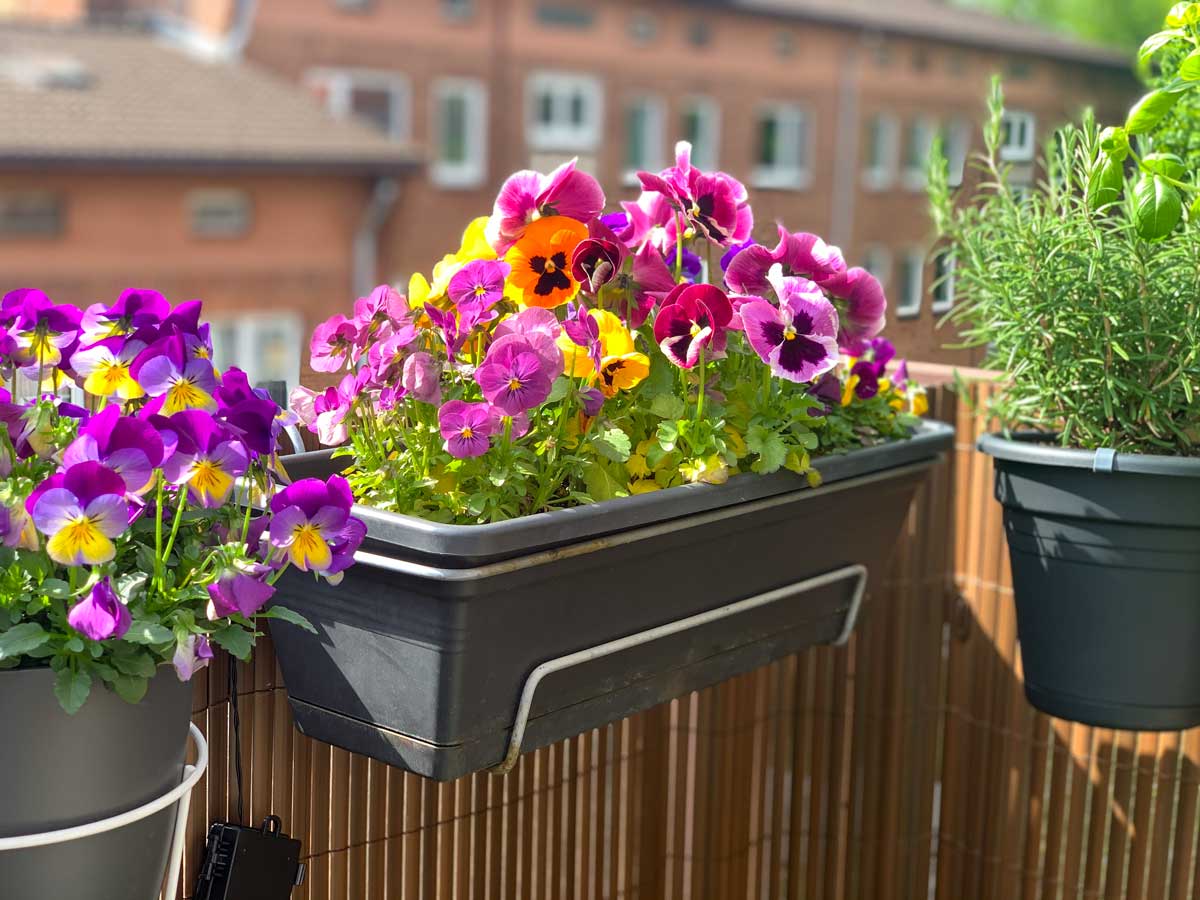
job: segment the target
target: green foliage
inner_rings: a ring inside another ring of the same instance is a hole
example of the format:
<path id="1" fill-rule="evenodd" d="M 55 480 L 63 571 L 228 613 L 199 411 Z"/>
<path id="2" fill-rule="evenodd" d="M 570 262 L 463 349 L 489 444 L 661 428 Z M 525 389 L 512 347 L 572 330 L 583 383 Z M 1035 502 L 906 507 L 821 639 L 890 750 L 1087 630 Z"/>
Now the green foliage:
<path id="1" fill-rule="evenodd" d="M 969 205 L 957 207 L 947 185 L 944 160 L 935 160 L 929 181 L 935 221 L 956 259 L 956 320 L 968 346 L 987 347 L 986 365 L 1006 371 L 1008 379 L 987 410 L 1007 429 L 1035 428 L 1060 432 L 1061 444 L 1089 449 L 1110 447 L 1119 451 L 1200 455 L 1200 406 L 1193 400 L 1200 387 L 1200 234 L 1190 222 L 1179 226 L 1183 213 L 1177 184 L 1183 163 L 1169 154 L 1143 155 L 1129 174 L 1114 169 L 1127 138 L 1119 128 L 1099 132 L 1091 119 L 1058 132 L 1047 152 L 1047 181 L 1025 198 L 1008 185 L 1007 169 L 999 163 L 995 127 L 1004 106 L 998 84 L 991 98 L 986 152 L 978 162 L 983 182 Z"/>
<path id="2" fill-rule="evenodd" d="M 1073 34 L 1081 38 L 1109 45 L 1131 48 L 1136 47 L 1144 35 L 1157 26 L 1170 6 L 1170 0 L 959 0 L 960 5 L 977 7 L 1033 22 Z"/>

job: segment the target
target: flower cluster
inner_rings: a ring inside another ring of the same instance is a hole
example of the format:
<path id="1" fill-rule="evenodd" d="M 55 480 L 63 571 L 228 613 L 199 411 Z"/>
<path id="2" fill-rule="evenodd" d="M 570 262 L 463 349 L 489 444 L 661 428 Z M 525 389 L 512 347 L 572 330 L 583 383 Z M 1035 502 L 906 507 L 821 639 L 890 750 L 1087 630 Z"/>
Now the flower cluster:
<path id="1" fill-rule="evenodd" d="M 183 681 L 212 657 L 214 643 L 245 659 L 254 643 L 256 620 L 275 616 L 306 624 L 285 608 L 267 608 L 277 579 L 289 565 L 337 581 L 364 537 L 363 524 L 350 516 L 351 494 L 345 479 L 301 481 L 278 490 L 277 441 L 289 418 L 239 370 L 216 371 L 208 326 L 201 323 L 198 300 L 172 306 L 156 291 L 126 290 L 113 305 L 97 304 L 83 310 L 54 302 L 37 289 L 7 293 L 0 308 L 0 409 L 0 667 L 47 663 L 57 672 L 56 693 L 68 712 L 80 708 L 97 678 L 131 701 L 139 700 L 160 663 L 171 662 Z M 81 394 L 78 405 L 63 398 L 73 386 Z"/>
<path id="2" fill-rule="evenodd" d="M 810 455 L 906 436 L 924 397 L 901 364 L 889 379 L 890 344 L 878 336 L 885 323 L 886 301 L 879 282 L 815 235 L 780 228 L 774 247 L 753 241 L 754 218 L 745 186 L 726 172 L 704 172 L 691 165 L 689 144 L 678 144 L 675 165 L 659 173 L 640 172 L 642 195 L 607 214 L 600 184 L 570 161 L 550 174 L 520 171 L 504 182 L 491 213 L 469 223 L 458 250 L 437 263 L 430 278 L 414 275 L 406 296 L 386 285 L 356 302 L 353 317 L 335 316 L 317 328 L 311 344 L 313 369 L 340 375 L 340 382 L 321 392 L 299 387 L 291 401 L 302 421 L 328 445 L 348 444 L 355 461 L 348 476 L 356 497 L 379 507 L 450 522 L 492 521 L 694 481 L 720 482 L 738 471 L 770 472 L 785 467 L 815 479 Z"/>

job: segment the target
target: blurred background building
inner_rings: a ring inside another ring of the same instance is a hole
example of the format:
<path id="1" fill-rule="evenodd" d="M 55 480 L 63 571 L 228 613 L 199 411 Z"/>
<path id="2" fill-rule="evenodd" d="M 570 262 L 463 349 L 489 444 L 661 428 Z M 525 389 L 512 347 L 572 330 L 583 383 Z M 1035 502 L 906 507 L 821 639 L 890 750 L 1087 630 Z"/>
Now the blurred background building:
<path id="1" fill-rule="evenodd" d="M 613 202 L 637 197 L 635 171 L 669 165 L 675 140 L 691 140 L 697 166 L 723 168 L 748 182 L 756 214 L 756 237 L 773 244 L 776 221 L 821 234 L 883 279 L 892 305 L 888 333 L 908 357 L 970 363 L 972 353 L 945 348 L 955 334 L 934 324 L 953 304 L 953 279 L 930 291 L 947 262 L 933 254 L 923 186 L 926 155 L 934 136 L 941 134 L 956 178 L 978 137 L 989 76 L 1002 74 L 1008 98 L 1003 154 L 1030 181 L 1039 145 L 1052 128 L 1092 104 L 1102 119 L 1120 118 L 1136 89 L 1127 54 L 941 0 L 259 0 L 0 0 L 0 286 L 40 285 L 58 299 L 82 304 L 110 298 L 126 285 L 155 286 L 174 300 L 202 296 L 216 324 L 219 362 L 243 365 L 256 378 L 297 379 L 309 328 L 381 279 L 401 285 L 453 249 L 467 220 L 488 213 L 502 178 L 517 168 L 548 169 L 571 156 L 600 178 Z"/>

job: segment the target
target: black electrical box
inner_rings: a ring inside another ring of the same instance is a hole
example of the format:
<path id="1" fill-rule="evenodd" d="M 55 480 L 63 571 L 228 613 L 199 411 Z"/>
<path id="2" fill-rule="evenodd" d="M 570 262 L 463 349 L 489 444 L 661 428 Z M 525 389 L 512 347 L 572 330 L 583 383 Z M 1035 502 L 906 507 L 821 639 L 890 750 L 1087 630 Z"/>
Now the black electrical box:
<path id="1" fill-rule="evenodd" d="M 194 900 L 288 900 L 293 887 L 302 883 L 305 875 L 305 865 L 299 861 L 301 842 L 281 833 L 279 817 L 269 816 L 260 829 L 218 822 L 211 825 L 208 835 L 205 856 L 194 891 Z"/>

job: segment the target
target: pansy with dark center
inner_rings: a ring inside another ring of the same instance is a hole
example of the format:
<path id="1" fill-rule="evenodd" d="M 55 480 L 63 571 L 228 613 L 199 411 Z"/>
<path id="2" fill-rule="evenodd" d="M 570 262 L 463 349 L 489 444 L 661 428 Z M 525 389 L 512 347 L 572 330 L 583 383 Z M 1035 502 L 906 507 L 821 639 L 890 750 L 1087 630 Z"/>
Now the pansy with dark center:
<path id="1" fill-rule="evenodd" d="M 514 244 L 505 256 L 505 261 L 512 267 L 508 285 L 517 292 L 516 298 L 522 305 L 549 309 L 559 306 L 573 298 L 580 285 L 571 277 L 570 265 L 576 246 L 587 237 L 586 227 L 577 221 L 560 215 L 536 220 L 528 226 L 521 239 Z"/>
<path id="2" fill-rule="evenodd" d="M 815 283 L 807 279 L 783 277 L 778 264 L 771 272 L 771 283 L 780 301 L 778 308 L 765 300 L 756 299 L 742 304 L 739 311 L 747 339 L 751 346 L 776 376 L 798 383 L 810 382 L 834 368 L 838 360 L 837 340 L 838 320 L 837 312 Z"/>
<path id="3" fill-rule="evenodd" d="M 493 345 L 484 361 L 476 371 L 475 377 L 487 401 L 510 417 L 541 405 L 550 393 L 553 378 L 543 368 L 541 360 L 531 345 L 517 337 L 503 339 Z"/>
<path id="4" fill-rule="evenodd" d="M 732 319 L 733 311 L 729 300 L 724 292 L 712 285 L 679 285 L 665 298 L 654 323 L 654 336 L 663 352 L 673 364 L 686 369 L 693 368 L 699 360 L 701 352 L 711 346 L 713 353 L 724 349 L 725 333 Z"/>

